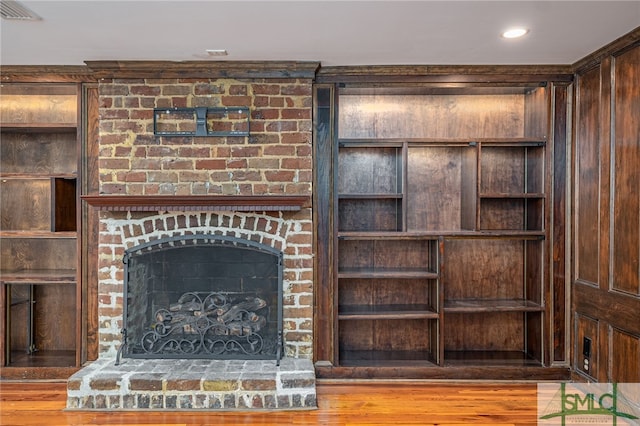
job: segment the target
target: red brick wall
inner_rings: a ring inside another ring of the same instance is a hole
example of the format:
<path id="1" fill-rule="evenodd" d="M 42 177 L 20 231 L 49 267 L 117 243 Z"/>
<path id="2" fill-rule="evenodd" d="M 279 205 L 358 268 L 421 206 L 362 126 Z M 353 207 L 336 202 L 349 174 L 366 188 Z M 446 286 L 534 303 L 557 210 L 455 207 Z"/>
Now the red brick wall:
<path id="1" fill-rule="evenodd" d="M 266 195 L 291 194 L 312 196 L 312 88 L 310 79 L 266 79 L 250 80 L 222 79 L 142 79 L 102 79 L 99 84 L 100 104 L 100 190 L 102 194 L 145 195 L 192 195 L 213 194 L 236 195 Z M 312 358 L 313 234 L 312 213 L 309 205 L 298 212 L 244 213 L 235 212 L 101 213 L 99 261 L 99 327 L 101 356 L 114 356 L 121 339 L 123 275 L 122 257 L 125 249 L 152 239 L 188 233 L 232 233 L 258 239 L 282 250 L 284 255 L 284 325 L 285 356 Z M 202 107 L 242 106 L 250 108 L 250 136 L 216 137 L 156 137 L 153 133 L 153 108 Z"/>
<path id="2" fill-rule="evenodd" d="M 311 194 L 312 87 L 310 79 L 278 80 L 262 79 L 255 81 L 168 79 L 105 79 L 100 82 L 100 170 L 101 192 L 105 194 L 158 194 L 175 195 L 220 194 L 260 195 L 267 194 Z M 154 137 L 153 132 L 153 108 L 198 107 L 242 106 L 250 108 L 250 137 Z"/>

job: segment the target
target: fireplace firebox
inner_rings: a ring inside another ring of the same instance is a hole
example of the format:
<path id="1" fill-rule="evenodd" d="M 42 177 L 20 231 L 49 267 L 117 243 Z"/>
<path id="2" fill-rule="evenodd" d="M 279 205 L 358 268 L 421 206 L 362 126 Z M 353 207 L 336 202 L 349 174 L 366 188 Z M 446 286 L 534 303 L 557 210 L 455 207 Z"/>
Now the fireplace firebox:
<path id="1" fill-rule="evenodd" d="M 257 242 L 221 235 L 183 235 L 149 242 L 126 250 L 123 261 L 125 265 L 123 324 L 123 343 L 118 352 L 116 364 L 124 357 L 134 358 L 225 359 L 282 359 L 282 252 Z"/>

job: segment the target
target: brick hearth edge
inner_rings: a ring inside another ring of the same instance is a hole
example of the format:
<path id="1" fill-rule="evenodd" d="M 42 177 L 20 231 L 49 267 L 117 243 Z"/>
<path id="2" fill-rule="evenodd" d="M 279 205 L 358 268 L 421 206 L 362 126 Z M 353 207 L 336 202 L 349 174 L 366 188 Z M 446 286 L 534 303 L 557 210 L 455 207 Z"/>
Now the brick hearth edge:
<path id="1" fill-rule="evenodd" d="M 103 358 L 93 362 L 70 377 L 67 386 L 67 410 L 183 410 L 306 409 L 317 409 L 314 367 L 311 360 L 284 357 L 278 367 L 275 360 L 258 361 L 254 360 L 224 360 L 124 359 L 118 367 L 113 358 Z"/>

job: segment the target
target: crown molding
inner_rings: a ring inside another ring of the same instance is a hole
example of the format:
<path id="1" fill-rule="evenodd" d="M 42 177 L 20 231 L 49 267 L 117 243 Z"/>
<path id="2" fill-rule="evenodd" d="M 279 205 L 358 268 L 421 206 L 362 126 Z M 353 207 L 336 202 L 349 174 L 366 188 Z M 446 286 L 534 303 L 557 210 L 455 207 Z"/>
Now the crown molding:
<path id="1" fill-rule="evenodd" d="M 257 78 L 270 79 L 274 78 L 281 79 L 302 78 L 313 79 L 320 64 L 319 62 L 275 61 L 184 61 L 180 62 L 164 61 L 85 61 L 87 67 L 91 69 L 96 77 L 101 78 Z"/>

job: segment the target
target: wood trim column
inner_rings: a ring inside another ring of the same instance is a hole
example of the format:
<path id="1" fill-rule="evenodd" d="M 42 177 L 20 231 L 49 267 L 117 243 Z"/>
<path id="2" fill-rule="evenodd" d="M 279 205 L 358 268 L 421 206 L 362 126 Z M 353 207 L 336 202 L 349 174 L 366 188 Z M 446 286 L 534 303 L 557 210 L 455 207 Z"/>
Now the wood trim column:
<path id="1" fill-rule="evenodd" d="M 316 231 L 314 235 L 315 256 L 314 299 L 314 359 L 319 365 L 330 366 L 335 362 L 334 303 L 334 275 L 333 260 L 334 231 L 333 218 L 334 214 L 333 191 L 333 177 L 334 101 L 335 93 L 334 86 L 330 84 L 314 86 L 314 108 L 313 115 L 314 129 L 313 134 L 314 160 L 314 219 Z"/>
<path id="2" fill-rule="evenodd" d="M 551 275 L 551 328 L 552 332 L 549 364 L 568 365 L 568 338 L 570 334 L 568 316 L 568 307 L 569 295 L 567 267 L 568 263 L 567 238 L 567 227 L 568 211 L 567 207 L 568 187 L 568 129 L 570 125 L 569 109 L 568 105 L 570 85 L 560 85 L 554 84 L 552 88 L 553 124 L 553 176 L 551 192 L 552 196 L 551 203 L 552 215 L 550 248 L 552 256 L 550 261 Z"/>
<path id="3" fill-rule="evenodd" d="M 98 288 L 98 259 L 99 237 L 99 213 L 82 203 L 81 210 L 81 220 L 82 225 L 80 237 L 82 242 L 82 248 L 80 252 L 81 264 L 81 278 L 82 300 L 81 329 L 82 340 L 81 363 L 95 360 L 99 357 Z M 99 96 L 97 84 L 85 84 L 83 90 L 83 96 L 84 110 L 82 119 L 83 131 L 81 161 L 81 195 L 97 195 L 99 191 L 99 168 L 98 164 L 99 150 Z"/>

